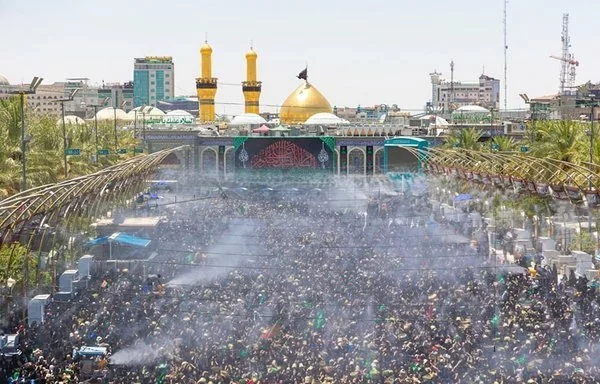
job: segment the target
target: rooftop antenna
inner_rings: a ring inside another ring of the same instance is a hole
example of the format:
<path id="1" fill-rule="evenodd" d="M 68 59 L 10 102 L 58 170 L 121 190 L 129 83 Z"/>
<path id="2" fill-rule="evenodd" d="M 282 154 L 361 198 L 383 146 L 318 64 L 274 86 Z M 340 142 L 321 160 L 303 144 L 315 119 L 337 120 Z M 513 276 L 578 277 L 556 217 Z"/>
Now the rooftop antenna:
<path id="1" fill-rule="evenodd" d="M 569 20 L 569 13 L 563 14 L 562 33 L 561 37 L 562 45 L 562 57 L 560 77 L 560 91 L 561 95 L 565 93 L 565 88 L 567 72 L 567 61 L 569 58 L 569 54 L 570 40 L 568 28 Z"/>
<path id="2" fill-rule="evenodd" d="M 561 37 L 562 45 L 562 52 L 560 57 L 552 55 L 549 57 L 561 61 L 561 68 L 559 82 L 559 87 L 560 95 L 564 95 L 571 92 L 566 89 L 574 88 L 573 86 L 575 82 L 576 73 L 576 69 L 579 65 L 579 63 L 570 51 L 571 45 L 568 27 L 569 21 L 569 14 L 563 14 L 562 33 Z"/>
<path id="3" fill-rule="evenodd" d="M 504 38 L 504 109 L 507 110 L 507 53 L 508 49 L 507 40 L 507 8 L 508 0 L 504 0 L 503 26 Z"/>
<path id="4" fill-rule="evenodd" d="M 451 87 L 450 94 L 450 110 L 454 109 L 453 108 L 454 100 L 454 80 L 453 82 L 454 76 L 454 62 L 452 59 L 450 63 L 451 74 L 451 78 L 450 87 Z"/>

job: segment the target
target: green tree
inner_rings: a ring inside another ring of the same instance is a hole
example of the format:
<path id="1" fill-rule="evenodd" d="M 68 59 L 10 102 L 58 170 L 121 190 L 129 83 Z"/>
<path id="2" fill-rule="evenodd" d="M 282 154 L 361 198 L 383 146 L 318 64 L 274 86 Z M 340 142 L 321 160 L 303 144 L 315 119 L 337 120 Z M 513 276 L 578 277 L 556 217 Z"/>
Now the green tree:
<path id="1" fill-rule="evenodd" d="M 64 179 L 63 133 L 62 120 L 50 115 L 36 115 L 26 110 L 26 125 L 27 135 L 31 137 L 26 149 L 27 171 L 27 188 L 57 182 Z M 81 148 L 81 156 L 68 156 L 68 177 L 75 177 L 97 171 L 105 167 L 134 156 L 133 149 L 138 146 L 138 142 L 129 128 L 119 128 L 117 131 L 119 147 L 128 149 L 129 153 L 124 155 L 116 155 L 114 128 L 114 121 L 103 121 L 98 123 L 98 147 L 110 149 L 112 155 L 99 157 L 98 162 L 94 162 L 93 158 L 96 153 L 96 136 L 92 124 L 77 125 L 68 123 L 65 128 L 68 148 Z M 19 191 L 21 180 L 21 126 L 20 101 L 18 97 L 0 101 L 0 198 L 6 197 Z M 123 123 L 119 121 L 119 127 L 123 127 Z"/>
<path id="2" fill-rule="evenodd" d="M 28 286 L 35 284 L 36 276 L 35 272 L 37 265 L 37 259 L 36 255 L 28 251 L 26 247 L 18 243 L 13 244 L 0 247 L 0 284 L 7 281 L 10 278 L 16 280 L 17 284 L 23 285 L 25 265 L 25 261 L 27 261 L 28 277 Z"/>
<path id="3" fill-rule="evenodd" d="M 503 152 L 507 152 L 516 151 L 518 146 L 516 141 L 515 141 L 513 137 L 509 136 L 497 136 L 493 139 L 492 143 L 496 145 L 497 146 L 497 150 Z"/>
<path id="4" fill-rule="evenodd" d="M 583 128 L 581 123 L 573 121 L 545 121 L 537 124 L 536 129 L 536 140 L 532 146 L 532 155 L 539 157 L 545 157 L 567 162 L 576 162 L 581 159 L 581 155 L 583 147 L 583 141 L 585 137 Z"/>
<path id="5" fill-rule="evenodd" d="M 481 145 L 480 140 L 482 136 L 482 132 L 475 128 L 468 128 L 462 129 L 455 130 L 447 137 L 445 146 L 449 148 L 458 147 L 465 149 L 473 150 L 477 150 L 481 149 Z"/>

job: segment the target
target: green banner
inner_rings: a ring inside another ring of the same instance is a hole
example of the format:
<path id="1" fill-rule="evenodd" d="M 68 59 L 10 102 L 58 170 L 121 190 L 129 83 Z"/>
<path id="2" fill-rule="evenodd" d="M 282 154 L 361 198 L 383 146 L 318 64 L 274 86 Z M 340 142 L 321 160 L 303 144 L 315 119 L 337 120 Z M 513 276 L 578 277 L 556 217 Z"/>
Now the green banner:
<path id="1" fill-rule="evenodd" d="M 81 151 L 80 149 L 76 148 L 68 148 L 65 150 L 65 154 L 68 156 L 79 156 Z"/>

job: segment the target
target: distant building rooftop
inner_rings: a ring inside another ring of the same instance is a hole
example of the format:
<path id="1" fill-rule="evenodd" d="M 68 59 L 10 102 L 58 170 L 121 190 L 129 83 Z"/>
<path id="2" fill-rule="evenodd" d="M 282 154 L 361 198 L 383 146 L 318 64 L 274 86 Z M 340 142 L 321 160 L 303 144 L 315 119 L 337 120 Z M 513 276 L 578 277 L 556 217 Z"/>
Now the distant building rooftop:
<path id="1" fill-rule="evenodd" d="M 173 63 L 172 56 L 147 56 L 143 58 L 135 58 L 135 63 Z"/>

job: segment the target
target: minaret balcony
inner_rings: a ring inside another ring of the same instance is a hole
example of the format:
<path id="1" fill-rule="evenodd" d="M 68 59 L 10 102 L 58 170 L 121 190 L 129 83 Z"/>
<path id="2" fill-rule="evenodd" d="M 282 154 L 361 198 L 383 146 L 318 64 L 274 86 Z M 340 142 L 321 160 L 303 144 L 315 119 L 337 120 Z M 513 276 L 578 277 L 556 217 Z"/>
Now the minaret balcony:
<path id="1" fill-rule="evenodd" d="M 208 89 L 217 88 L 217 78 L 196 78 L 196 89 Z"/>
<path id="2" fill-rule="evenodd" d="M 245 92 L 260 92 L 261 90 L 262 82 L 260 81 L 246 81 L 242 82 L 242 90 Z"/>

